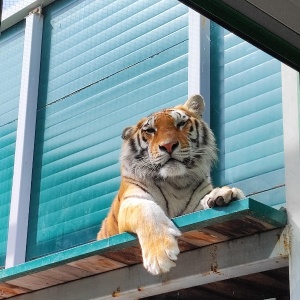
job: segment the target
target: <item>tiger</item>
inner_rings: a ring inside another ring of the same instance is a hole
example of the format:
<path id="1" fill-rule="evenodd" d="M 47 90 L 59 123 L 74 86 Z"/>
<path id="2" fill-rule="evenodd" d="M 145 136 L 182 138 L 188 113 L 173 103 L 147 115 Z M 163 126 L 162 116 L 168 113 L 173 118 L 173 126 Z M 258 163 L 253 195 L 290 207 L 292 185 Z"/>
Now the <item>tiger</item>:
<path id="1" fill-rule="evenodd" d="M 231 201 L 245 197 L 240 189 L 227 187 L 213 188 L 210 176 L 211 167 L 217 159 L 217 151 L 215 139 L 212 131 L 202 118 L 205 105 L 203 97 L 199 95 L 192 95 L 184 104 L 156 112 L 147 117 L 143 118 L 135 125 L 124 129 L 122 135 L 123 141 L 120 158 L 121 166 L 121 181 L 119 190 L 113 201 L 107 216 L 103 221 L 96 240 L 100 240 L 124 232 L 131 232 L 137 235 L 141 248 L 144 268 L 154 275 L 167 272 L 176 265 L 175 262 L 180 251 L 178 245 L 178 239 L 181 233 L 171 220 L 174 217 L 218 206 L 225 206 Z"/>

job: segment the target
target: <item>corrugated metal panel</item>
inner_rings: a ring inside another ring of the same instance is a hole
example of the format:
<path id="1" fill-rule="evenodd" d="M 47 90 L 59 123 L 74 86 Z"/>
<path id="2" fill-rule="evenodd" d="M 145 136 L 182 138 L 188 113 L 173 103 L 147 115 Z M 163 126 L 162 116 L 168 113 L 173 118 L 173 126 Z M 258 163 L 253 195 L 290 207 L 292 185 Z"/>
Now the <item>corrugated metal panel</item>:
<path id="1" fill-rule="evenodd" d="M 133 124 L 141 117 L 155 110 L 184 102 L 187 96 L 188 8 L 176 1 L 123 1 L 71 1 L 57 2 L 44 10 L 45 18 L 40 90 L 35 149 L 27 256 L 27 260 L 53 252 L 93 240 L 99 228 L 101 220 L 106 214 L 119 184 L 119 154 L 122 128 Z"/>
<path id="2" fill-rule="evenodd" d="M 7 236 L 8 223 L 10 203 L 14 160 L 15 145 L 19 98 L 20 90 L 21 72 L 24 36 L 24 22 L 22 22 L 1 33 L 0 40 L 0 127 L 0 212 L 0 267 L 4 264 L 5 259 Z"/>
<path id="3" fill-rule="evenodd" d="M 280 62 L 229 32 L 213 24 L 212 29 L 212 76 L 213 80 L 212 93 L 212 126 L 216 133 L 219 149 L 220 161 L 213 175 L 215 183 L 219 185 L 231 184 L 239 186 L 248 194 L 257 194 L 253 197 L 270 205 L 275 205 L 285 201 L 284 192 L 284 172 L 283 139 L 281 85 L 281 67 Z"/>

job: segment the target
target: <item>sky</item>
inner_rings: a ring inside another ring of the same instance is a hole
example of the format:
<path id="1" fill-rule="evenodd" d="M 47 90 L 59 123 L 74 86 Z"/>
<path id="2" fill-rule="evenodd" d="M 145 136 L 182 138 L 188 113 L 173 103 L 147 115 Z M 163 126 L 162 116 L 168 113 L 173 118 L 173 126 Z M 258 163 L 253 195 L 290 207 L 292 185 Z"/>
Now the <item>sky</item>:
<path id="1" fill-rule="evenodd" d="M 22 1 L 23 0 L 3 0 L 3 10 L 7 9 L 12 6 L 13 6 L 18 3 Z"/>

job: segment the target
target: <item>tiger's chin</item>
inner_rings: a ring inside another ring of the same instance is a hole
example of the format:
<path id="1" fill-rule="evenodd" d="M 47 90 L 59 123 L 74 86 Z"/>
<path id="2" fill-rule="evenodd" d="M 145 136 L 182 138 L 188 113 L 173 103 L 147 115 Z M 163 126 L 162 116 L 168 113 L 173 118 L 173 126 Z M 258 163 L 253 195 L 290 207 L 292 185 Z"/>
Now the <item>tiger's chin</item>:
<path id="1" fill-rule="evenodd" d="M 166 164 L 160 169 L 159 174 L 164 179 L 169 177 L 184 176 L 187 172 L 185 165 L 178 161 L 171 161 Z"/>

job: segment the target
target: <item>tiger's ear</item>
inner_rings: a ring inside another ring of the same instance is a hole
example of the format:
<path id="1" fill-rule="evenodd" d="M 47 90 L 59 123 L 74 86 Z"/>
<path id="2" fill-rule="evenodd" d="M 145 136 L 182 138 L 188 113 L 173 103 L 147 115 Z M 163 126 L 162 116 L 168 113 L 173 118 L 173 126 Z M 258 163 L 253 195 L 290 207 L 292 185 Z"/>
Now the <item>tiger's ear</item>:
<path id="1" fill-rule="evenodd" d="M 123 130 L 122 135 L 122 139 L 127 140 L 131 137 L 134 132 L 134 127 L 127 127 Z"/>
<path id="2" fill-rule="evenodd" d="M 194 95 L 190 97 L 183 106 L 187 109 L 195 114 L 199 117 L 202 117 L 203 111 L 204 113 L 205 103 L 203 97 L 200 95 Z"/>

